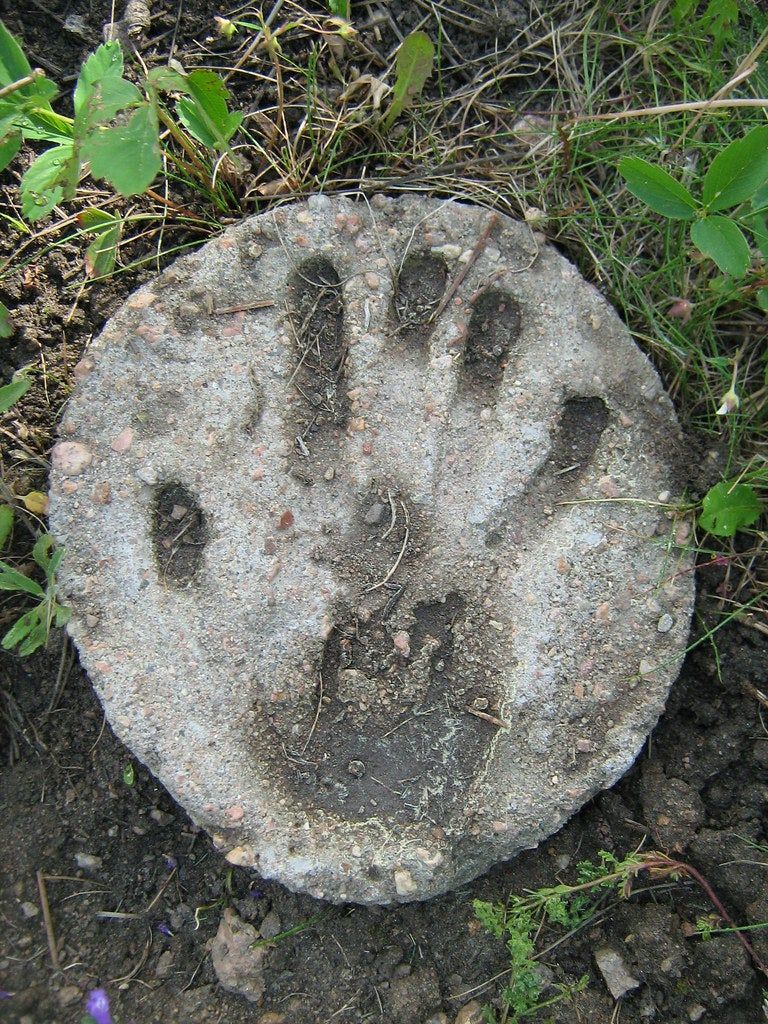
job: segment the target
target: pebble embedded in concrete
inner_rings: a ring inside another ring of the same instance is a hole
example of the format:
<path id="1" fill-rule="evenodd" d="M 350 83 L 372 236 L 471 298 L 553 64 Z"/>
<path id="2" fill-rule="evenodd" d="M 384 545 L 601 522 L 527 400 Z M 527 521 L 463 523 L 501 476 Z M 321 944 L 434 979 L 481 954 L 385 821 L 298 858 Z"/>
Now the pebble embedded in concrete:
<path id="1" fill-rule="evenodd" d="M 62 598 L 72 607 L 71 633 L 115 730 L 213 839 L 226 859 L 320 898 L 376 904 L 426 898 L 462 884 L 497 862 L 536 845 L 630 766 L 662 709 L 684 654 L 693 596 L 690 553 L 669 550 L 686 531 L 658 513 L 657 495 L 679 496 L 679 428 L 657 376 L 611 308 L 554 249 L 534 243 L 528 227 L 469 205 L 411 196 L 373 198 L 369 204 L 319 196 L 244 220 L 131 296 L 79 363 L 78 381 L 52 461 L 51 526 L 67 553 L 61 572 Z"/>

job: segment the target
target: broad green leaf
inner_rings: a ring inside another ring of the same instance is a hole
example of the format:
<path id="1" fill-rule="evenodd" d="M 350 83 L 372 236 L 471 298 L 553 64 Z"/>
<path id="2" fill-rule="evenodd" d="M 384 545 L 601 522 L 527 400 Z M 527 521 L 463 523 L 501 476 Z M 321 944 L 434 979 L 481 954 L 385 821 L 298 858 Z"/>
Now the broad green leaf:
<path id="1" fill-rule="evenodd" d="M 62 186 L 57 185 L 48 189 L 33 193 L 22 191 L 22 211 L 24 215 L 30 222 L 34 222 L 48 215 L 64 199 L 64 190 Z"/>
<path id="2" fill-rule="evenodd" d="M 0 102 L 0 117 L 5 117 L 12 113 L 14 118 L 20 120 L 36 111 L 41 113 L 52 114 L 50 102 L 59 92 L 56 84 L 44 77 L 39 77 L 27 86 L 19 88 L 13 88 Z"/>
<path id="3" fill-rule="evenodd" d="M 731 143 L 714 158 L 704 178 L 703 187 L 703 204 L 711 211 L 725 210 L 751 199 L 757 190 L 768 178 L 768 124 L 752 129 L 746 136 Z"/>
<path id="4" fill-rule="evenodd" d="M 434 60 L 434 47 L 429 37 L 422 31 L 415 31 L 406 36 L 398 50 L 395 61 L 396 80 L 393 89 L 393 99 L 383 125 L 385 131 L 389 130 L 395 120 L 421 93 L 426 82 L 432 71 Z"/>
<path id="5" fill-rule="evenodd" d="M 43 618 L 40 610 L 33 610 L 32 615 L 32 626 L 28 630 L 26 638 L 19 646 L 19 654 L 25 657 L 31 654 L 40 647 L 47 643 L 49 633 L 47 625 Z M 37 622 L 33 622 L 36 614 Z"/>
<path id="6" fill-rule="evenodd" d="M 762 511 L 762 506 L 753 488 L 749 485 L 723 481 L 712 487 L 704 497 L 699 522 L 700 526 L 715 536 L 724 537 L 732 537 L 741 528 L 753 524 L 759 517 Z"/>
<path id="7" fill-rule="evenodd" d="M 50 554 L 54 546 L 53 538 L 48 534 L 43 534 L 38 538 L 33 547 L 32 552 L 32 556 L 37 565 L 46 572 L 51 561 Z"/>
<path id="8" fill-rule="evenodd" d="M 4 88 L 32 75 L 32 69 L 17 41 L 0 20 L 0 88 Z M 56 85 L 42 76 L 7 95 L 9 101 L 22 106 L 30 101 L 42 106 L 48 106 L 49 102 L 58 91 Z"/>
<path id="9" fill-rule="evenodd" d="M 137 87 L 122 77 L 124 67 L 122 51 L 119 42 L 113 41 L 102 45 L 89 57 L 81 69 L 74 95 L 75 121 L 75 133 L 82 138 L 93 126 L 111 121 L 119 111 L 142 102 L 143 96 Z"/>
<path id="10" fill-rule="evenodd" d="M 93 84 L 75 121 L 75 134 L 83 136 L 87 130 L 98 124 L 104 124 L 114 119 L 118 112 L 132 106 L 137 106 L 144 101 L 143 95 L 136 86 L 124 79 L 106 79 Z"/>
<path id="11" fill-rule="evenodd" d="M 11 533 L 14 520 L 14 513 L 12 508 L 7 505 L 0 505 L 0 551 L 5 546 Z"/>
<path id="12" fill-rule="evenodd" d="M 7 412 L 30 388 L 32 382 L 30 378 L 22 375 L 8 384 L 0 387 L 0 414 Z"/>
<path id="13" fill-rule="evenodd" d="M 739 0 L 710 0 L 706 5 L 698 0 L 676 0 L 670 14 L 676 27 L 692 26 L 709 34 L 714 43 L 713 56 L 718 57 L 726 40 L 734 36 L 734 27 L 738 20 L 739 12 Z M 699 17 L 695 17 L 697 8 L 704 5 L 704 11 Z"/>
<path id="14" fill-rule="evenodd" d="M 32 73 L 32 69 L 16 39 L 9 33 L 2 21 L 0 21 L 0 88 L 5 87 L 28 76 Z"/>
<path id="15" fill-rule="evenodd" d="M 152 68 L 147 75 L 146 81 L 149 86 L 157 90 L 168 92 L 187 92 L 187 76 L 167 66 Z"/>
<path id="16" fill-rule="evenodd" d="M 181 121 L 193 137 L 207 147 L 224 151 L 228 148 L 228 144 L 241 122 L 243 116 L 241 112 L 229 113 L 227 105 L 229 93 L 222 79 L 214 72 L 198 70 L 189 74 L 186 78 L 186 89 L 187 95 L 176 104 L 177 113 Z"/>
<path id="17" fill-rule="evenodd" d="M 48 633 L 45 623 L 42 618 L 42 609 L 37 607 L 21 616 L 2 639 L 2 649 L 11 650 L 14 646 L 19 646 L 19 654 L 28 655 L 46 642 Z"/>
<path id="18" fill-rule="evenodd" d="M 21 133 L 15 133 L 8 136 L 0 142 L 0 171 L 4 170 L 16 156 L 22 144 L 22 137 Z"/>
<path id="19" fill-rule="evenodd" d="M 758 305 L 764 312 L 768 312 L 768 287 L 765 287 L 758 290 L 756 294 L 756 300 Z"/>
<path id="20" fill-rule="evenodd" d="M 119 42 L 113 41 L 101 45 L 87 58 L 80 70 L 73 97 L 75 114 L 79 114 L 88 100 L 95 84 L 109 79 L 118 80 L 122 79 L 124 67 L 122 50 Z"/>
<path id="21" fill-rule="evenodd" d="M 17 123 L 21 117 L 20 112 L 17 107 L 7 102 L 0 100 L 0 139 L 4 139 L 9 135 L 14 134 L 18 129 Z"/>
<path id="22" fill-rule="evenodd" d="M 20 122 L 24 136 L 28 139 L 51 142 L 55 144 L 68 144 L 72 142 L 73 136 L 73 123 L 70 119 L 51 111 L 36 109 L 27 112 Z"/>
<path id="23" fill-rule="evenodd" d="M 768 209 L 768 184 L 766 184 L 757 189 L 753 196 L 751 203 L 753 210 L 760 211 Z"/>
<path id="24" fill-rule="evenodd" d="M 694 244 L 703 254 L 711 258 L 722 272 L 733 277 L 741 277 L 745 274 L 750 262 L 750 250 L 746 239 L 739 227 L 731 220 L 724 216 L 716 215 L 695 222 L 691 227 L 691 238 Z"/>
<path id="25" fill-rule="evenodd" d="M 336 16 L 346 21 L 349 21 L 351 16 L 350 7 L 350 0 L 327 0 L 327 6 L 330 12 Z"/>
<path id="26" fill-rule="evenodd" d="M 28 593 L 39 598 L 44 598 L 44 590 L 39 584 L 25 575 L 13 569 L 4 562 L 0 561 L 0 590 Z"/>
<path id="27" fill-rule="evenodd" d="M 687 188 L 677 181 L 666 170 L 639 157 L 625 157 L 618 163 L 618 171 L 625 181 L 629 191 L 644 202 L 655 212 L 672 219 L 692 220 L 699 205 Z"/>
<path id="28" fill-rule="evenodd" d="M 117 219 L 108 227 L 99 230 L 96 238 L 88 247 L 85 254 L 85 264 L 88 277 L 93 278 L 105 277 L 111 274 L 114 268 L 121 234 L 122 221 Z"/>
<path id="29" fill-rule="evenodd" d="M 718 60 L 726 41 L 734 37 L 734 28 L 739 18 L 739 5 L 738 0 L 710 0 L 705 11 L 700 23 L 712 36 L 714 42 L 713 55 Z"/>
<path id="30" fill-rule="evenodd" d="M 746 219 L 746 223 L 752 233 L 755 243 L 764 257 L 768 258 L 768 226 L 765 213 L 760 213 Z"/>
<path id="31" fill-rule="evenodd" d="M 31 221 L 37 220 L 49 213 L 63 196 L 63 189 L 57 184 L 66 178 L 69 164 L 73 156 L 73 146 L 69 143 L 48 149 L 38 157 L 24 174 L 21 185 L 22 209 L 24 216 Z"/>
<path id="32" fill-rule="evenodd" d="M 105 211 L 95 207 L 90 207 L 80 212 L 77 216 L 77 221 L 80 227 L 86 231 L 96 231 L 103 230 L 113 225 L 116 219 L 114 215 L 110 214 Z"/>
<path id="33" fill-rule="evenodd" d="M 56 548 L 51 555 L 46 571 L 46 576 L 49 583 L 52 584 L 55 582 L 55 576 L 58 571 L 64 555 L 64 548 Z"/>
<path id="34" fill-rule="evenodd" d="M 680 25 L 688 20 L 695 10 L 697 2 L 697 0 L 676 0 L 671 12 L 672 19 L 676 25 Z"/>
<path id="35" fill-rule="evenodd" d="M 14 328 L 10 312 L 4 303 L 0 302 L 0 339 L 11 337 L 14 333 Z"/>
<path id="36" fill-rule="evenodd" d="M 44 77 L 39 77 L 29 87 L 29 92 L 26 97 L 30 105 L 36 108 L 41 108 L 50 112 L 50 102 L 59 94 L 59 89 L 56 83 Z"/>
<path id="37" fill-rule="evenodd" d="M 114 268 L 123 225 L 122 219 L 97 208 L 88 208 L 76 216 L 78 223 L 84 231 L 95 233 L 97 237 L 89 246 L 85 255 L 86 270 L 90 277 L 101 277 L 108 276 Z"/>
<path id="38" fill-rule="evenodd" d="M 139 194 L 147 189 L 161 169 L 161 159 L 157 115 L 151 104 L 146 103 L 136 109 L 127 122 L 96 132 L 86 143 L 83 148 L 84 157 L 89 160 L 93 177 L 106 179 L 121 195 L 128 196 Z"/>
<path id="39" fill-rule="evenodd" d="M 71 609 L 63 605 L 56 604 L 54 622 L 57 627 L 62 627 L 69 622 L 71 615 Z"/>

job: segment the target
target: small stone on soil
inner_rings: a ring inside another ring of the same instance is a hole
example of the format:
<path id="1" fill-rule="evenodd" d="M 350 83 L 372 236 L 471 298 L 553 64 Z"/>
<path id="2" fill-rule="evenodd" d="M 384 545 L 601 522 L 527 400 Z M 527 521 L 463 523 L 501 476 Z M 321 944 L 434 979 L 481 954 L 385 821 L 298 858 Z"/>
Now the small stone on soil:
<path id="1" fill-rule="evenodd" d="M 454 1024 L 482 1024 L 483 1019 L 482 1014 L 482 1007 L 479 1001 L 473 1000 L 460 1009 L 454 1021 Z"/>
<path id="2" fill-rule="evenodd" d="M 78 867 L 84 870 L 89 871 L 97 870 L 102 867 L 103 861 L 101 857 L 84 853 L 77 853 L 75 856 L 75 860 Z"/>
<path id="3" fill-rule="evenodd" d="M 174 815 L 165 812 L 157 808 L 153 808 L 149 813 L 149 817 L 159 825 L 164 827 L 171 824 L 176 820 Z"/>
<path id="4" fill-rule="evenodd" d="M 386 509 L 382 503 L 374 503 L 367 511 L 364 517 L 364 521 L 366 525 L 378 525 L 383 521 Z"/>
<path id="5" fill-rule="evenodd" d="M 619 999 L 640 986 L 640 981 L 631 975 L 624 960 L 618 951 L 609 946 L 602 946 L 594 951 L 595 961 L 606 984 L 614 999 Z"/>
<path id="6" fill-rule="evenodd" d="M 243 996 L 251 1002 L 261 1002 L 265 989 L 262 963 L 264 956 L 264 948 L 252 948 L 259 937 L 254 927 L 244 922 L 230 907 L 224 911 L 216 936 L 208 944 L 214 969 L 220 984 L 226 990 Z"/>
<path id="7" fill-rule="evenodd" d="M 169 950 L 165 950 L 159 957 L 155 970 L 155 976 L 160 979 L 168 977 L 173 970 L 174 962 L 174 958 L 173 953 Z"/>
<path id="8" fill-rule="evenodd" d="M 266 940 L 274 939 L 282 930 L 282 923 L 280 917 L 274 910 L 270 910 L 265 916 L 261 923 L 259 930 L 261 937 Z"/>
<path id="9" fill-rule="evenodd" d="M 82 995 L 81 989 L 76 986 L 65 986 L 57 992 L 57 999 L 60 1005 L 63 1007 L 69 1006 L 78 1001 Z"/>

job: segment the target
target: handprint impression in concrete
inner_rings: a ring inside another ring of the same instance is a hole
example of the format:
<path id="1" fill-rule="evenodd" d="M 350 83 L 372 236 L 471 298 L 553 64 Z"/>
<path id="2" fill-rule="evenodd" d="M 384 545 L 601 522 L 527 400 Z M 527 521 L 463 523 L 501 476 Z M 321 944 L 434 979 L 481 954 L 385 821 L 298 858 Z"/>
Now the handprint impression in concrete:
<path id="1" fill-rule="evenodd" d="M 69 551 L 65 584 L 74 607 L 73 635 L 115 728 L 235 862 L 326 898 L 377 902 L 424 897 L 445 890 L 548 835 L 590 796 L 627 768 L 659 714 L 685 645 L 692 594 L 686 558 L 673 552 L 657 495 L 676 488 L 677 423 L 655 374 L 614 314 L 567 262 L 509 219 L 460 204 L 410 198 L 361 204 L 317 197 L 244 222 L 134 295 L 79 366 L 83 382 L 71 406 L 55 460 L 53 525 Z M 83 468 L 68 468 L 81 448 Z"/>

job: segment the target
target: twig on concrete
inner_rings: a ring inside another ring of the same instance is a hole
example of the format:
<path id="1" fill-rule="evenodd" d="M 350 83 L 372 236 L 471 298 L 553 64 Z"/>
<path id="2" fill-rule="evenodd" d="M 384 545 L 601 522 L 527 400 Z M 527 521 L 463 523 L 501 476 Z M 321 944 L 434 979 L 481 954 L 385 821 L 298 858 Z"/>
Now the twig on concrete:
<path id="1" fill-rule="evenodd" d="M 483 231 L 475 244 L 467 261 L 454 278 L 430 320 L 434 321 L 442 314 L 454 297 L 460 286 L 486 247 L 494 229 L 499 221 L 497 213 L 491 213 Z"/>
<path id="2" fill-rule="evenodd" d="M 480 711 L 469 706 L 465 706 L 464 710 L 468 713 L 474 716 L 498 727 L 498 728 L 509 729 L 509 724 L 498 718 L 485 712 Z"/>

